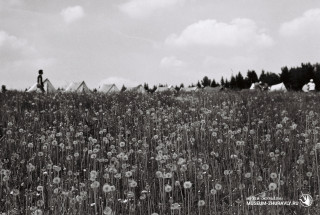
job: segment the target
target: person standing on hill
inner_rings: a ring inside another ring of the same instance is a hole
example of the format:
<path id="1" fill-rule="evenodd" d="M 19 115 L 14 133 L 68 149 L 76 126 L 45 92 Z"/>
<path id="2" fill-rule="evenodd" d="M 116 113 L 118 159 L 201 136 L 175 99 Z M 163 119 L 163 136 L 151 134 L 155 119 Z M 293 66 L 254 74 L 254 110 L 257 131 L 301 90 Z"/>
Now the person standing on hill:
<path id="1" fill-rule="evenodd" d="M 310 79 L 310 82 L 307 84 L 309 92 L 314 92 L 315 90 L 315 82 L 314 84 L 313 79 Z"/>
<path id="2" fill-rule="evenodd" d="M 37 88 L 39 88 L 43 94 L 45 92 L 44 88 L 43 77 L 42 79 L 43 70 L 39 70 L 39 74 L 37 78 Z"/>

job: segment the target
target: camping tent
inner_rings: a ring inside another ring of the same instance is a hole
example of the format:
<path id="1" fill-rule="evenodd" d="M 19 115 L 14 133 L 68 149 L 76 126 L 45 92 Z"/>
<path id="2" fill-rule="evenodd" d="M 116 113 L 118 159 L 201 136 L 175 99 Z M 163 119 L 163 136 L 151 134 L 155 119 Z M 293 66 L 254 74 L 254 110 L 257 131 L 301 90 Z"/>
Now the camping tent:
<path id="1" fill-rule="evenodd" d="M 104 93 L 108 93 L 119 92 L 119 90 L 115 84 L 103 84 L 99 86 L 98 91 L 99 92 Z"/>
<path id="2" fill-rule="evenodd" d="M 66 88 L 65 92 L 72 92 L 85 93 L 89 93 L 91 92 L 90 89 L 89 89 L 84 81 L 80 82 L 74 82 L 70 83 L 68 87 Z"/>
<path id="3" fill-rule="evenodd" d="M 262 90 L 263 86 L 263 85 L 258 82 L 254 83 L 252 83 L 250 89 L 251 90 Z"/>
<path id="4" fill-rule="evenodd" d="M 203 88 L 203 92 L 211 92 L 209 93 L 214 92 L 218 92 L 223 90 L 224 88 L 221 86 L 213 87 L 207 86 Z"/>
<path id="5" fill-rule="evenodd" d="M 193 92 L 197 91 L 198 88 L 196 87 L 190 87 L 186 88 L 181 88 L 180 91 L 183 92 Z"/>
<path id="6" fill-rule="evenodd" d="M 273 85 L 270 87 L 270 91 L 281 91 L 286 92 L 287 90 L 284 84 L 282 83 L 278 83 L 280 84 Z"/>
<path id="7" fill-rule="evenodd" d="M 158 88 L 154 91 L 156 92 L 160 92 L 169 91 L 169 88 L 167 87 L 156 87 Z"/>
<path id="8" fill-rule="evenodd" d="M 56 91 L 56 90 L 53 86 L 51 82 L 47 79 L 42 83 L 44 84 L 44 88 L 45 92 L 50 93 L 52 93 Z M 34 85 L 27 90 L 27 92 L 40 92 L 42 91 L 38 88 L 37 87 L 37 83 L 34 84 Z"/>
<path id="9" fill-rule="evenodd" d="M 156 87 L 158 88 L 154 91 L 156 92 L 160 92 L 171 91 L 175 91 L 175 88 L 172 86 L 166 87 L 168 86 L 165 86 L 161 87 Z"/>
<path id="10" fill-rule="evenodd" d="M 139 85 L 135 87 L 128 87 L 127 90 L 130 91 L 144 94 L 145 93 L 147 92 L 143 86 L 141 85 Z"/>

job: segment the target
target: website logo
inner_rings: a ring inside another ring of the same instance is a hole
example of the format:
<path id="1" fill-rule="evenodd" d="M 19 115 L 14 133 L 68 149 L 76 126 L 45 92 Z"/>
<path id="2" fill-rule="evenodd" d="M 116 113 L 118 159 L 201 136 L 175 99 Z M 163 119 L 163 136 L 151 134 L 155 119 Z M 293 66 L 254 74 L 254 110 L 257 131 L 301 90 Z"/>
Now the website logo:
<path id="1" fill-rule="evenodd" d="M 301 205 L 304 207 L 310 207 L 312 205 L 313 201 L 313 199 L 310 194 L 304 194 L 302 193 L 299 200 Z"/>

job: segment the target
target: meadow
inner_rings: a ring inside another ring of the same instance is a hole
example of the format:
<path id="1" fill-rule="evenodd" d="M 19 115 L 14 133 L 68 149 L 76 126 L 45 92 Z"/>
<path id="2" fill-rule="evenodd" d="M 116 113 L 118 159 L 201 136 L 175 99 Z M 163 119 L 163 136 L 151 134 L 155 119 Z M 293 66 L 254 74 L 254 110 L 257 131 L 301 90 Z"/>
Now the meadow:
<path id="1" fill-rule="evenodd" d="M 0 95 L 0 120 L 2 132 L 0 147 L 0 215 L 23 214 L 29 215 L 54 214 L 154 215 L 221 214 L 320 214 L 319 134 L 320 130 L 320 93 L 308 94 L 296 92 L 276 93 L 239 91 L 241 92 L 197 93 L 180 93 L 166 92 L 159 94 L 148 95 L 126 92 L 112 95 L 96 94 L 87 95 L 75 94 L 61 94 L 45 95 L 33 93 L 9 92 Z M 280 197 L 286 200 L 299 201 L 302 192 L 312 195 L 313 201 L 311 207 L 295 206 L 247 206 L 247 197 Z"/>

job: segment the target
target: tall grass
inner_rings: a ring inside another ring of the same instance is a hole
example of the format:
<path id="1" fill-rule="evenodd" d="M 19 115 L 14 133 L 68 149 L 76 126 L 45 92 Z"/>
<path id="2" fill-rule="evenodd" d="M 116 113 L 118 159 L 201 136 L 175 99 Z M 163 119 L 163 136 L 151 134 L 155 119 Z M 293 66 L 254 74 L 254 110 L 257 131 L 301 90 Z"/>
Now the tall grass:
<path id="1" fill-rule="evenodd" d="M 0 214 L 154 214 L 168 214 L 172 215 L 193 214 L 318 214 L 320 189 L 319 156 L 320 145 L 319 132 L 320 94 L 287 93 L 266 93 L 234 92 L 210 94 L 199 93 L 193 94 L 180 94 L 166 93 L 151 95 L 142 95 L 131 93 L 108 95 L 97 94 L 89 95 L 67 94 L 45 95 L 10 92 L 0 95 L 0 117 L 3 134 L 0 144 Z M 301 206 L 248 206 L 245 199 L 251 196 L 274 196 L 289 200 L 299 201 L 301 192 L 310 194 L 314 200 L 313 205 L 307 209 Z"/>

